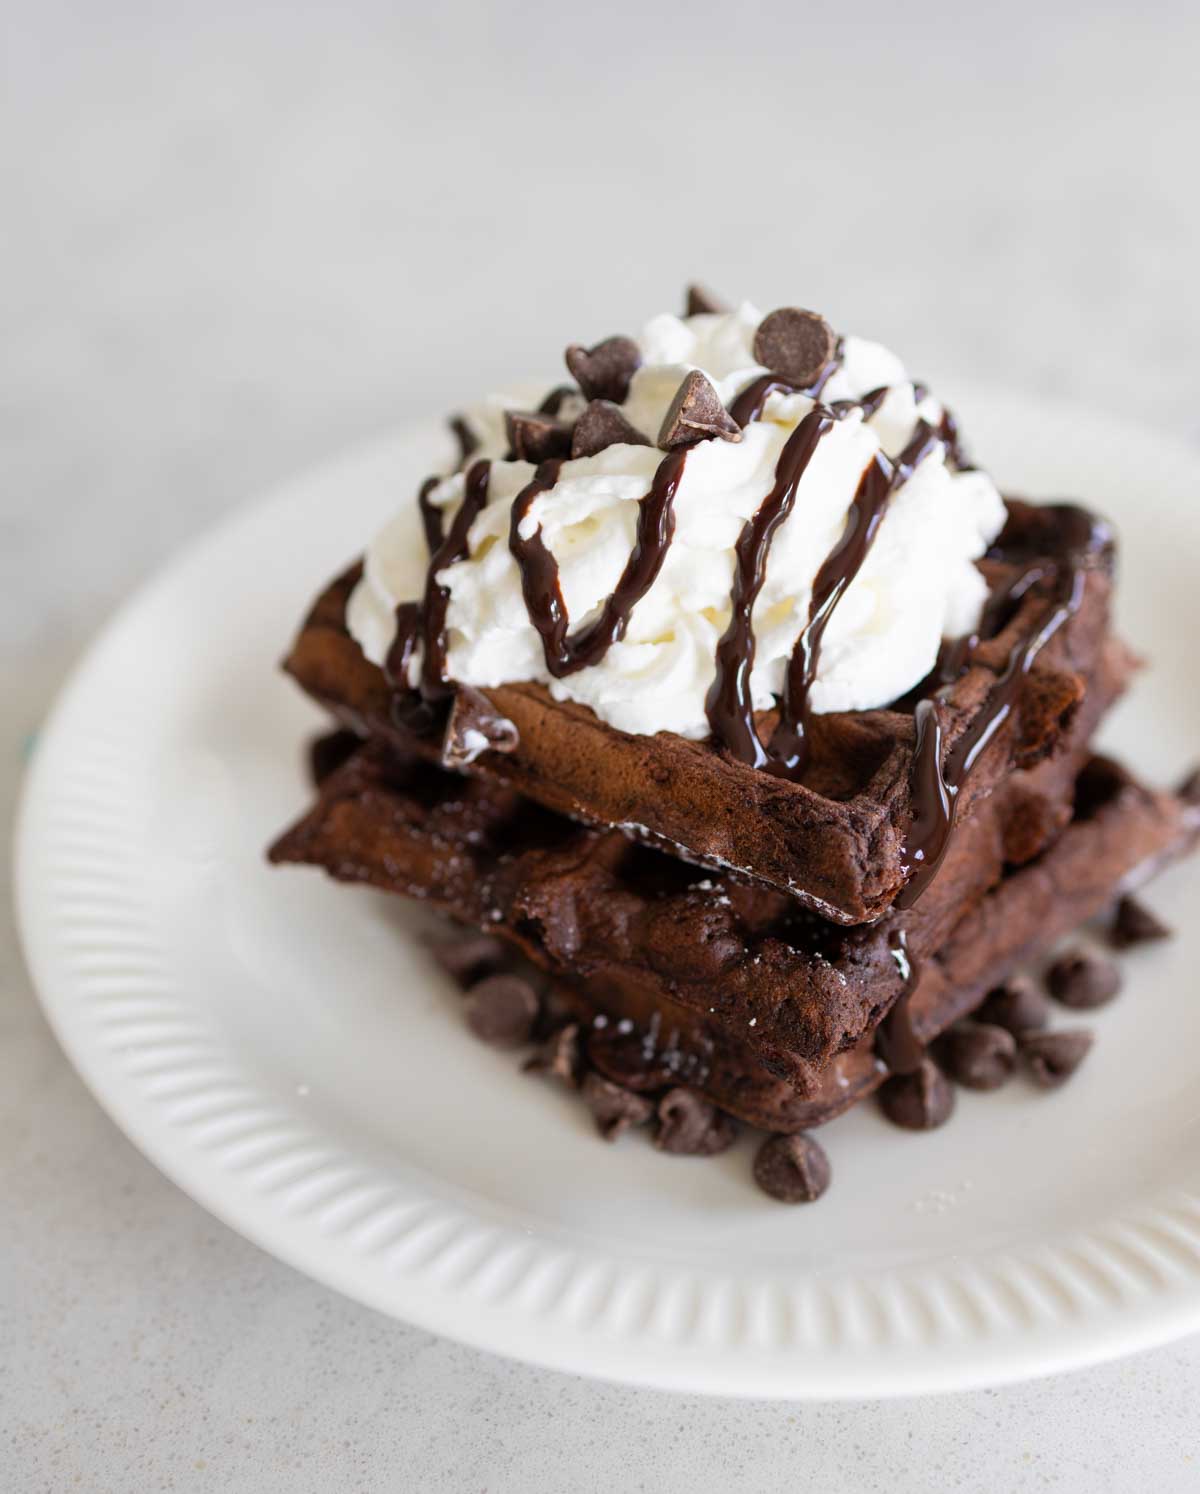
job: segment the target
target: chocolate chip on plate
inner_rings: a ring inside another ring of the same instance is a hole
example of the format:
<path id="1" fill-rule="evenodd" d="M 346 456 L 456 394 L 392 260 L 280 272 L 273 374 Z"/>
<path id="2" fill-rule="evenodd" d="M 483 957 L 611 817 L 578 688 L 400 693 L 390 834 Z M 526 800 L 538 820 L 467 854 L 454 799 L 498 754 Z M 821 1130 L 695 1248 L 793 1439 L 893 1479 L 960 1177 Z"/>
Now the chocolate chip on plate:
<path id="1" fill-rule="evenodd" d="M 441 756 L 442 763 L 449 768 L 461 768 L 473 762 L 485 751 L 509 753 L 519 746 L 519 735 L 515 724 L 496 710 L 485 694 L 475 688 L 461 684 L 456 686 L 443 737 Z"/>
<path id="2" fill-rule="evenodd" d="M 484 977 L 500 971 L 508 960 L 506 947 L 499 939 L 487 934 L 465 932 L 455 939 L 434 943 L 431 947 L 432 955 L 444 971 L 466 989 Z"/>
<path id="3" fill-rule="evenodd" d="M 725 312 L 727 308 L 703 286 L 693 283 L 686 287 L 685 317 L 700 314 L 716 314 Z"/>
<path id="4" fill-rule="evenodd" d="M 934 1061 L 926 1058 L 913 1073 L 895 1075 L 887 1080 L 879 1091 L 880 1103 L 885 1115 L 895 1124 L 910 1130 L 930 1130 L 941 1126 L 952 1114 L 955 1104 L 954 1089 Z"/>
<path id="5" fill-rule="evenodd" d="M 1110 935 L 1110 941 L 1115 948 L 1124 949 L 1144 943 L 1171 938 L 1173 931 L 1143 904 L 1131 896 L 1124 896 L 1118 904 Z"/>
<path id="6" fill-rule="evenodd" d="M 1189 772 L 1176 791 L 1179 798 L 1189 805 L 1200 805 L 1200 765 Z"/>
<path id="7" fill-rule="evenodd" d="M 362 744 L 363 739 L 353 732 L 345 729 L 339 729 L 314 738 L 309 745 L 309 770 L 312 783 L 318 787 L 335 771 L 344 764 Z"/>
<path id="8" fill-rule="evenodd" d="M 1113 999 L 1121 987 L 1121 975 L 1116 965 L 1103 957 L 1074 949 L 1057 959 L 1046 972 L 1046 984 L 1051 994 L 1062 1004 L 1072 1009 L 1083 1010 L 1100 1007 Z"/>
<path id="9" fill-rule="evenodd" d="M 620 404 L 627 396 L 631 379 L 641 363 L 641 354 L 636 342 L 626 336 L 614 336 L 604 340 L 589 349 L 573 344 L 566 349 L 565 360 L 568 368 L 586 398 L 608 400 Z"/>
<path id="10" fill-rule="evenodd" d="M 741 441 L 743 433 L 724 406 L 716 389 L 701 371 L 694 369 L 683 380 L 663 420 L 657 443 L 661 449 L 670 450 L 712 437 L 733 441 Z"/>
<path id="11" fill-rule="evenodd" d="M 538 1013 L 538 997 L 530 983 L 519 976 L 508 974 L 489 975 L 471 987 L 466 996 L 466 1019 L 473 1033 L 483 1041 L 499 1047 L 510 1048 L 519 1047 L 530 1041 Z"/>
<path id="12" fill-rule="evenodd" d="M 793 1135 L 773 1135 L 764 1140 L 755 1157 L 752 1174 L 760 1188 L 771 1197 L 782 1202 L 794 1204 L 814 1201 L 826 1191 L 831 1179 L 831 1166 L 823 1148 L 813 1137 L 800 1133 Z"/>
<path id="13" fill-rule="evenodd" d="M 588 1072 L 582 1081 L 582 1098 L 592 1112 L 601 1135 L 608 1141 L 614 1141 L 629 1127 L 643 1124 L 649 1120 L 654 1110 L 653 1102 L 624 1088 L 594 1072 Z"/>
<path id="14" fill-rule="evenodd" d="M 658 1124 L 654 1140 L 659 1149 L 675 1155 L 711 1156 L 726 1150 L 736 1138 L 736 1125 L 730 1117 L 700 1095 L 682 1087 L 674 1087 L 659 1100 L 657 1108 Z"/>
<path id="15" fill-rule="evenodd" d="M 524 1065 L 525 1071 L 545 1073 L 562 1081 L 572 1087 L 578 1087 L 581 1081 L 582 1055 L 579 1025 L 570 1022 L 550 1035 Z"/>
<path id="16" fill-rule="evenodd" d="M 577 420 L 573 432 L 571 447 L 571 458 L 592 456 L 614 444 L 650 445 L 648 438 L 628 421 L 618 405 L 606 400 L 592 400 Z"/>
<path id="17" fill-rule="evenodd" d="M 980 1021 L 1004 1028 L 1015 1035 L 1046 1027 L 1050 1019 L 1050 1007 L 1046 996 L 1028 979 L 1015 977 L 990 993 L 977 1013 Z"/>
<path id="18" fill-rule="evenodd" d="M 1034 1083 L 1043 1088 L 1056 1088 L 1072 1076 L 1092 1047 L 1094 1035 L 1083 1029 L 1066 1029 L 1054 1032 L 1026 1033 L 1020 1040 L 1021 1052 Z"/>
<path id="19" fill-rule="evenodd" d="M 948 1076 L 956 1082 L 975 1090 L 989 1091 L 1000 1087 L 1012 1074 L 1016 1066 L 1017 1044 L 1013 1034 L 1004 1027 L 980 1022 L 965 1022 L 952 1027 L 939 1041 L 939 1057 Z"/>
<path id="20" fill-rule="evenodd" d="M 568 457 L 571 447 L 571 427 L 553 417 L 537 411 L 507 410 L 505 414 L 505 426 L 513 458 L 537 464 L 549 459 Z"/>
<path id="21" fill-rule="evenodd" d="M 824 318 L 814 312 L 788 306 L 771 312 L 758 327 L 753 344 L 753 351 L 756 362 L 800 389 L 814 385 L 835 354 L 836 336 Z"/>

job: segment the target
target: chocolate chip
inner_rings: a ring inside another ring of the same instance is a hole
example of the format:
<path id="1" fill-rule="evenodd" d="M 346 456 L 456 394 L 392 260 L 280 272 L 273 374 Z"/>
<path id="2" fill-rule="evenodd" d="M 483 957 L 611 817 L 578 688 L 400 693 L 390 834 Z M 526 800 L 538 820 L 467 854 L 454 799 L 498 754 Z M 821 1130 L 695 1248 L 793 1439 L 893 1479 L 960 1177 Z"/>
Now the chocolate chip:
<path id="1" fill-rule="evenodd" d="M 613 1141 L 631 1126 L 641 1125 L 649 1120 L 654 1110 L 652 1102 L 644 1097 L 633 1093 L 594 1072 L 588 1072 L 582 1081 L 582 1098 L 592 1112 L 601 1135 L 608 1141 Z"/>
<path id="2" fill-rule="evenodd" d="M 455 415 L 447 422 L 458 443 L 460 449 L 459 460 L 459 466 L 464 465 L 480 446 L 480 440 L 463 416 Z"/>
<path id="3" fill-rule="evenodd" d="M 471 987 L 466 997 L 466 1019 L 473 1033 L 484 1042 L 504 1048 L 516 1048 L 530 1041 L 538 1013 L 538 997 L 532 986 L 518 975 L 494 973 Z"/>
<path id="4" fill-rule="evenodd" d="M 1051 965 L 1046 974 L 1046 984 L 1051 994 L 1062 1004 L 1072 1009 L 1082 1010 L 1095 1008 L 1110 1002 L 1122 986 L 1120 972 L 1114 963 L 1099 956 L 1076 950 L 1063 955 Z"/>
<path id="5" fill-rule="evenodd" d="M 700 370 L 692 370 L 684 378 L 665 416 L 657 441 L 659 448 L 669 450 L 712 437 L 733 441 L 742 440 L 742 431 L 724 406 L 716 389 Z"/>
<path id="6" fill-rule="evenodd" d="M 716 298 L 705 288 L 693 282 L 687 286 L 685 313 L 688 317 L 699 314 L 718 314 L 726 311 L 727 307 Z"/>
<path id="7" fill-rule="evenodd" d="M 582 1057 L 579 1025 L 572 1023 L 559 1029 L 546 1039 L 524 1065 L 525 1071 L 545 1073 L 561 1080 L 572 1087 L 578 1087 L 581 1079 Z"/>
<path id="8" fill-rule="evenodd" d="M 624 416 L 618 405 L 606 400 L 591 400 L 574 426 L 571 447 L 571 458 L 591 456 L 615 444 L 651 445 L 648 438 L 634 427 Z"/>
<path id="9" fill-rule="evenodd" d="M 886 1081 L 879 1091 L 880 1104 L 886 1116 L 895 1124 L 910 1130 L 930 1130 L 941 1126 L 952 1114 L 955 1104 L 954 1090 L 939 1068 L 928 1058 L 913 1073 L 896 1075 Z"/>
<path id="10" fill-rule="evenodd" d="M 586 398 L 610 400 L 619 404 L 626 398 L 632 377 L 642 361 L 638 344 L 628 337 L 617 336 L 608 338 L 589 349 L 576 345 L 568 346 L 565 355 L 566 364 Z"/>
<path id="11" fill-rule="evenodd" d="M 345 729 L 339 729 L 314 738 L 309 745 L 309 769 L 311 781 L 318 787 L 351 757 L 362 744 L 363 739 L 353 732 Z"/>
<path id="12" fill-rule="evenodd" d="M 762 322 L 756 332 L 753 345 L 754 357 L 759 364 L 801 389 L 813 386 L 834 355 L 837 337 L 825 319 L 812 311 L 789 307 L 773 311 Z"/>
<path id="13" fill-rule="evenodd" d="M 736 1127 L 732 1119 L 699 1094 L 681 1087 L 670 1089 L 659 1101 L 657 1106 L 658 1124 L 654 1140 L 660 1150 L 677 1155 L 711 1156 L 726 1150 L 736 1139 Z"/>
<path id="14" fill-rule="evenodd" d="M 443 735 L 441 761 L 447 768 L 458 769 L 473 763 L 484 751 L 511 753 L 519 744 L 519 735 L 515 724 L 499 713 L 484 694 L 470 686 L 457 685 Z"/>
<path id="15" fill-rule="evenodd" d="M 1030 1033 L 1022 1036 L 1020 1047 L 1031 1077 L 1038 1086 L 1044 1088 L 1056 1088 L 1072 1076 L 1092 1047 L 1093 1035 L 1084 1029 L 1069 1029 L 1048 1033 Z"/>
<path id="16" fill-rule="evenodd" d="M 498 939 L 488 934 L 475 934 L 465 932 L 453 940 L 435 943 L 431 951 L 439 966 L 465 989 L 484 977 L 500 971 L 508 961 L 509 956 L 505 945 Z"/>
<path id="17" fill-rule="evenodd" d="M 831 1179 L 831 1168 L 827 1155 L 819 1143 L 803 1133 L 794 1135 L 776 1135 L 768 1137 L 759 1148 L 753 1166 L 753 1175 L 760 1188 L 771 1197 L 782 1202 L 794 1204 L 814 1201 L 826 1191 Z"/>
<path id="18" fill-rule="evenodd" d="M 1124 949 L 1143 943 L 1157 941 L 1172 937 L 1172 930 L 1151 911 L 1133 897 L 1127 895 L 1119 901 L 1110 934 L 1110 941 L 1115 948 Z"/>
<path id="19" fill-rule="evenodd" d="M 564 458 L 569 455 L 571 443 L 571 430 L 569 426 L 548 415 L 537 411 L 505 411 L 505 427 L 514 459 L 537 463 L 554 458 Z"/>
<path id="20" fill-rule="evenodd" d="M 1046 996 L 1029 980 L 1016 978 L 990 993 L 978 1012 L 979 1021 L 1004 1028 L 1015 1035 L 1047 1026 L 1050 1019 L 1050 1008 Z"/>
<path id="21" fill-rule="evenodd" d="M 989 1091 L 1000 1087 L 1013 1073 L 1016 1063 L 1017 1045 L 1013 1034 L 1001 1026 L 982 1023 L 962 1023 L 950 1029 L 939 1042 L 939 1055 L 946 1073 L 953 1080 L 971 1089 Z"/>

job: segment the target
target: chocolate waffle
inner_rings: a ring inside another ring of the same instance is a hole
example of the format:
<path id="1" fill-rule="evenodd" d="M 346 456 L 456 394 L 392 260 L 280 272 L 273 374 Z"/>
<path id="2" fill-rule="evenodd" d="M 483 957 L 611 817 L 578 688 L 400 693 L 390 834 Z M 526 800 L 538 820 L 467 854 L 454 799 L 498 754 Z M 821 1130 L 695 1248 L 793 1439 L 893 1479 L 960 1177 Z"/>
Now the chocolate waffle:
<path id="1" fill-rule="evenodd" d="M 481 739 L 496 721 L 504 725 L 503 751 L 483 750 L 468 763 L 471 775 L 518 792 L 547 809 L 595 825 L 613 827 L 693 862 L 766 882 L 833 923 L 857 924 L 879 919 L 895 903 L 924 895 L 940 857 L 949 855 L 951 821 L 969 822 L 974 804 L 987 798 L 1008 776 L 1055 755 L 1069 730 L 1106 642 L 1112 582 L 1112 546 L 1105 527 L 1071 506 L 1038 506 L 1009 501 L 1008 524 L 983 568 L 992 596 L 977 638 L 944 653 L 938 672 L 913 698 L 886 710 L 832 713 L 811 718 L 805 768 L 798 781 L 750 766 L 723 747 L 662 732 L 646 737 L 616 730 L 579 703 L 555 701 L 541 685 L 527 683 L 468 693 Z M 381 669 L 369 663 L 345 626 L 346 605 L 359 573 L 356 568 L 335 581 L 316 602 L 285 664 L 303 689 L 352 729 L 433 763 L 464 760 L 455 750 L 466 716 L 457 708 L 433 712 L 394 689 Z M 767 711 L 754 718 L 760 739 L 770 739 L 779 717 Z"/>

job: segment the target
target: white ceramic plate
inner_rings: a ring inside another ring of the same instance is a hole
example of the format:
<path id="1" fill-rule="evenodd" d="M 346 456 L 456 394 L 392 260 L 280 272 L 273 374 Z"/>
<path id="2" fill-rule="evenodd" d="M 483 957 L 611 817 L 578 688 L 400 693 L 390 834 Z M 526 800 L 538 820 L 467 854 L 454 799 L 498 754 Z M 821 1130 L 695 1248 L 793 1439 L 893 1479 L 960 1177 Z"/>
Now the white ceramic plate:
<path id="1" fill-rule="evenodd" d="M 816 1207 L 787 1209 L 763 1198 L 751 1183 L 749 1140 L 715 1161 L 662 1157 L 637 1135 L 603 1146 L 581 1104 L 465 1034 L 458 1002 L 416 936 L 420 919 L 394 899 L 334 885 L 310 870 L 266 868 L 262 847 L 306 802 L 300 746 L 319 718 L 274 667 L 309 600 L 442 453 L 439 433 L 425 431 L 387 441 L 323 469 L 222 526 L 137 595 L 104 632 L 64 693 L 34 757 L 18 838 L 20 916 L 29 962 L 56 1033 L 101 1102 L 145 1153 L 205 1207 L 279 1258 L 381 1311 L 498 1352 L 593 1376 L 725 1394 L 790 1397 L 878 1396 L 999 1382 L 1082 1364 L 1200 1329 L 1200 932 L 1188 917 L 1197 875 L 1177 869 L 1160 882 L 1153 903 L 1183 933 L 1174 943 L 1130 956 L 1125 997 L 1097 1018 L 1098 1047 L 1073 1084 L 1050 1096 L 1017 1082 L 989 1097 L 963 1093 L 952 1124 L 919 1137 L 890 1128 L 868 1104 L 825 1132 L 836 1184 Z M 1118 519 L 1124 536 L 1124 626 L 1155 663 L 1108 734 L 1145 771 L 1174 777 L 1200 747 L 1194 640 L 1200 633 L 1200 459 L 1181 447 L 1115 423 L 990 395 L 962 408 L 973 449 L 1012 490 L 1083 496 Z"/>

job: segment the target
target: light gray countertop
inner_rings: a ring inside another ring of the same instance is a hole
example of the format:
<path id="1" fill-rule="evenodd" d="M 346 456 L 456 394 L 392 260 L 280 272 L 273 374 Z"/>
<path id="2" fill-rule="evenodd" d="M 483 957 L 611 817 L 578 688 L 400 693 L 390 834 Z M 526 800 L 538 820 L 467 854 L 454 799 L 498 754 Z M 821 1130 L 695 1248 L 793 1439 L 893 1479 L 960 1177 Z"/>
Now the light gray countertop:
<path id="1" fill-rule="evenodd" d="M 967 377 L 1083 400 L 1196 441 L 1199 339 L 1196 61 L 1200 13 L 1186 5 L 1092 6 L 1069 21 L 1021 0 L 984 21 L 969 6 L 933 5 L 916 14 L 872 0 L 829 14 L 696 4 L 686 16 L 617 1 L 603 8 L 371 5 L 16 5 L 0 7 L 0 152 L 6 212 L 0 252 L 0 678 L 0 813 L 11 818 L 25 750 L 67 669 L 107 611 L 180 544 L 262 488 L 389 424 L 435 413 L 513 372 L 554 366 L 568 336 L 587 342 L 674 302 L 687 277 L 768 305 L 799 299 L 893 346 L 940 391 Z M 820 1406 L 716 1402 L 608 1387 L 499 1361 L 385 1320 L 278 1265 L 204 1214 L 138 1156 L 82 1089 L 41 1020 L 18 955 L 6 897 L 0 956 L 0 1481 L 3 1490 L 679 1490 L 1180 1489 L 1196 1487 L 1200 1341 L 1042 1384 L 917 1402 Z"/>

